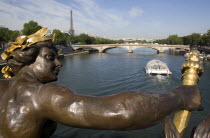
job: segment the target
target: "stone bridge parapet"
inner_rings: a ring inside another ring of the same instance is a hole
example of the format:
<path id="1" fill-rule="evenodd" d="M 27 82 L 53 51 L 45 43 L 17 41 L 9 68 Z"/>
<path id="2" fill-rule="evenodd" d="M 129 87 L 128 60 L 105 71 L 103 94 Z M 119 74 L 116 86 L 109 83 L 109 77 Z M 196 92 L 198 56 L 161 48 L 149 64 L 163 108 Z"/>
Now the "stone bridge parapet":
<path id="1" fill-rule="evenodd" d="M 72 46 L 74 50 L 81 49 L 95 49 L 99 51 L 99 53 L 101 53 L 106 52 L 104 51 L 111 48 L 115 48 L 117 47 L 125 49 L 130 53 L 134 52 L 132 51 L 138 48 L 145 47 L 151 48 L 157 50 L 158 54 L 159 52 L 161 53 L 165 51 L 166 50 L 180 48 L 178 49 L 188 50 L 190 49 L 189 45 L 167 45 L 151 44 L 97 44 L 95 45 L 74 45 Z"/>

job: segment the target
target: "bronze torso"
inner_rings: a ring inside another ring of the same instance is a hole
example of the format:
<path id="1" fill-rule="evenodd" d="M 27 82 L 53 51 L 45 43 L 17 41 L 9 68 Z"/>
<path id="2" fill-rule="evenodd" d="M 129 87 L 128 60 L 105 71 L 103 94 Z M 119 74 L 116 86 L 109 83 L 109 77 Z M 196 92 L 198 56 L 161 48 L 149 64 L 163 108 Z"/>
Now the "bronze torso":
<path id="1" fill-rule="evenodd" d="M 12 138 L 18 137 L 16 138 L 25 137 L 39 137 L 42 135 L 52 134 L 52 131 L 54 131 L 56 126 L 53 122 L 42 117 L 42 116 L 39 115 L 41 114 L 38 107 L 37 109 L 36 100 L 35 98 L 38 90 L 43 84 L 33 79 L 26 78 L 26 76 L 24 75 L 19 75 L 19 77 L 14 77 L 13 79 L 1 80 L 0 81 L 0 94 L 0 137 L 14 137 Z M 44 130 L 48 130 L 46 131 L 44 133 Z M 42 132 L 41 134 L 39 133 Z"/>

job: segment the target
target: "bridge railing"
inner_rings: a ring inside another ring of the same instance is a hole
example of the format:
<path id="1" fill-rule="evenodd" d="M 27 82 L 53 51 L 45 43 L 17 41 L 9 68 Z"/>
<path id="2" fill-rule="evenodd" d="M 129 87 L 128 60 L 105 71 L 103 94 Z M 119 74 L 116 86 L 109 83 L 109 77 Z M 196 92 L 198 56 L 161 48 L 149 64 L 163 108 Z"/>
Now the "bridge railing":
<path id="1" fill-rule="evenodd" d="M 119 45 L 119 47 L 123 46 L 121 47 L 126 46 L 142 46 L 157 47 L 169 47 L 184 48 L 189 48 L 189 45 L 167 45 L 163 44 L 165 45 L 160 44 L 162 45 L 156 44 L 93 44 L 89 45 L 73 45 L 73 47 L 89 47 L 104 46 L 113 46 L 118 47 Z"/>

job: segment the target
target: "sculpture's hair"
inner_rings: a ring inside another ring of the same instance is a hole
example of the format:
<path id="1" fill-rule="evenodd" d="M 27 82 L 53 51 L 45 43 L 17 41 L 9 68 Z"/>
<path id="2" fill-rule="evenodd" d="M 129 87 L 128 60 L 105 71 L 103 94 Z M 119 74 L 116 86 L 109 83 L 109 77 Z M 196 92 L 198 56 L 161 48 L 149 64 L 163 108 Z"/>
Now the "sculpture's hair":
<path id="1" fill-rule="evenodd" d="M 11 69 L 12 67 L 13 75 L 14 77 L 24 66 L 32 64 L 36 59 L 38 55 L 41 48 L 44 47 L 52 48 L 53 49 L 57 52 L 57 50 L 55 46 L 54 46 L 52 42 L 46 41 L 42 41 L 44 42 L 39 42 L 34 44 L 29 47 L 24 49 L 25 50 L 17 49 L 12 52 L 13 56 L 7 60 L 7 64 Z"/>

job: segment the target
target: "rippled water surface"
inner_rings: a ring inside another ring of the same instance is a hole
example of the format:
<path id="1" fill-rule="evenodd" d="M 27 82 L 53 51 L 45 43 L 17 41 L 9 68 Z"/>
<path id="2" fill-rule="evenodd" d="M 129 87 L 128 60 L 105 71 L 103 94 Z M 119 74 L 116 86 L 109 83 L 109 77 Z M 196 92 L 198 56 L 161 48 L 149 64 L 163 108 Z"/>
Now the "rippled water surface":
<path id="1" fill-rule="evenodd" d="M 78 55 L 67 57 L 61 60 L 63 66 L 59 75 L 59 79 L 57 83 L 60 83 L 66 85 L 78 93 L 88 95 L 100 96 L 105 95 L 109 95 L 117 93 L 123 91 L 135 90 L 147 92 L 156 92 L 156 93 L 169 91 L 181 84 L 181 77 L 180 68 L 185 60 L 183 56 L 175 55 L 171 55 L 167 52 L 162 54 L 156 54 L 156 51 L 148 48 L 141 48 L 134 51 L 134 53 L 127 53 L 127 51 L 119 48 L 115 48 L 106 51 L 106 53 L 97 53 L 81 55 Z M 162 125 L 157 125 L 153 127 L 141 130 L 125 131 L 99 130 L 85 129 L 69 127 L 64 125 L 59 124 L 59 125 L 53 137 L 63 137 L 67 138 L 72 137 L 81 138 L 79 137 L 112 138 L 132 138 L 136 137 L 141 138 L 159 138 L 163 137 L 162 132 Z M 188 131 L 188 136 L 191 129 L 199 123 L 201 119 L 205 117 L 210 109 L 209 107 L 210 103 L 210 94 L 208 90 L 210 89 L 208 78 L 210 78 L 210 62 L 206 60 L 203 64 L 205 71 L 200 81 L 199 85 L 202 91 L 203 103 L 205 110 L 201 112 L 193 112 L 190 121 Z M 157 59 L 162 61 L 166 63 L 173 74 L 170 76 L 149 76 L 145 74 L 145 69 L 146 63 L 153 59 Z"/>

